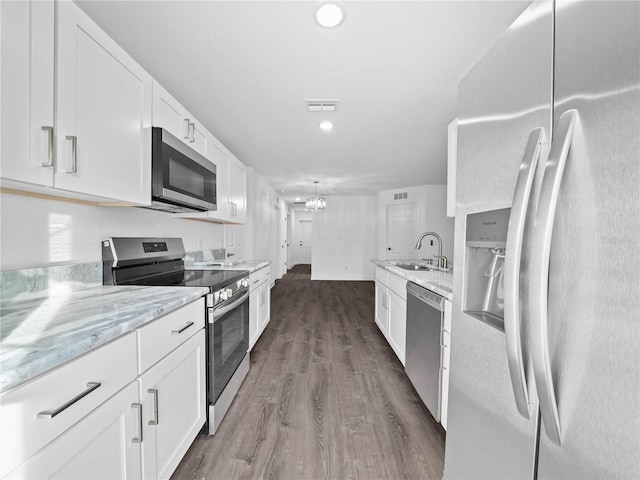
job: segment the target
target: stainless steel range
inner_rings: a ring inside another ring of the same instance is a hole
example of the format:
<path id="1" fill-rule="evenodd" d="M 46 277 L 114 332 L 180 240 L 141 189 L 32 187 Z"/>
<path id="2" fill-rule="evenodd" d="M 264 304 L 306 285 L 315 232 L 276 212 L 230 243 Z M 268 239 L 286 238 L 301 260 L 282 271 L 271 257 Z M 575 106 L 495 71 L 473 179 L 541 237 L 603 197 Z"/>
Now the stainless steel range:
<path id="1" fill-rule="evenodd" d="M 103 284 L 108 285 L 185 286 L 209 287 L 210 293 L 206 295 L 207 356 L 207 394 L 208 408 L 206 429 L 211 436 L 215 433 L 249 370 L 249 272 L 240 270 L 186 270 L 183 261 L 185 253 L 181 238 L 133 238 L 114 237 L 102 240 Z"/>

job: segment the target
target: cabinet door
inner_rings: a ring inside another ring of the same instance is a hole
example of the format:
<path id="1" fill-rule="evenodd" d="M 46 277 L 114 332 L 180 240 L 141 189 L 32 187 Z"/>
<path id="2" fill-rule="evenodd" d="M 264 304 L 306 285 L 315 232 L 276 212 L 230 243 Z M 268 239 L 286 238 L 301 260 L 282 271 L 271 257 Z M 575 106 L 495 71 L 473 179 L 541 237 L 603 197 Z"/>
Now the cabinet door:
<path id="1" fill-rule="evenodd" d="M 260 288 L 260 308 L 259 312 L 260 316 L 260 332 L 264 331 L 264 330 L 270 319 L 270 286 L 267 282 L 263 282 Z"/>
<path id="2" fill-rule="evenodd" d="M 189 126 L 190 120 L 186 111 L 182 105 L 178 102 L 157 82 L 153 80 L 153 107 L 152 122 L 153 126 L 163 128 L 176 137 L 184 141 L 189 138 Z"/>
<path id="3" fill-rule="evenodd" d="M 388 296 L 387 289 L 384 285 L 377 281 L 375 283 L 375 299 L 376 303 L 375 312 L 375 321 L 381 331 L 386 337 L 388 333 L 389 314 L 388 307 Z"/>
<path id="4" fill-rule="evenodd" d="M 153 109 L 152 122 L 153 126 L 163 128 L 202 155 L 211 160 L 210 143 L 211 141 L 209 132 L 170 94 L 158 83 L 154 79 L 153 84 Z"/>
<path id="5" fill-rule="evenodd" d="M 206 420 L 205 355 L 205 330 L 201 331 L 168 355 L 145 373 L 138 379 L 141 399 L 143 404 L 144 436 L 142 455 L 142 471 L 144 478 L 169 478 L 177 466 Z"/>
<path id="6" fill-rule="evenodd" d="M 32 457 L 5 478 L 36 479 L 141 479 L 141 433 L 140 429 L 142 412 L 138 406 L 138 392 L 136 382 L 130 384 L 103 404 Z"/>
<path id="7" fill-rule="evenodd" d="M 391 346 L 403 365 L 405 364 L 406 336 L 406 301 L 392 291 L 388 291 L 389 322 L 388 339 Z"/>
<path id="8" fill-rule="evenodd" d="M 1 178 L 53 187 L 53 167 L 54 85 L 54 1 L 0 2 L 1 34 L 1 132 Z"/>
<path id="9" fill-rule="evenodd" d="M 143 69 L 72 2 L 59 2 L 58 6 L 57 155 L 54 184 L 56 188 L 127 202 L 146 204 L 150 203 L 150 131 L 145 128 L 151 126 L 152 79 Z"/>
<path id="10" fill-rule="evenodd" d="M 249 324 L 249 350 L 252 349 L 260 334 L 260 296 L 261 290 L 258 286 L 250 293 L 249 302 L 250 313 Z"/>
<path id="11" fill-rule="evenodd" d="M 229 179 L 230 199 L 231 205 L 232 203 L 231 215 L 235 221 L 244 221 L 246 214 L 246 168 L 244 164 L 232 156 L 229 161 Z"/>

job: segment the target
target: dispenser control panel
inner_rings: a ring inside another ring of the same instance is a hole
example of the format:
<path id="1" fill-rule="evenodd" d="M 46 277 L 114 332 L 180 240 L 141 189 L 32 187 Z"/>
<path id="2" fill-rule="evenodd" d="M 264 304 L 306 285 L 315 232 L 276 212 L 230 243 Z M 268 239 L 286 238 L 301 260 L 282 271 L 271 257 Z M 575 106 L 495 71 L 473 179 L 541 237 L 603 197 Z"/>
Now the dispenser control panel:
<path id="1" fill-rule="evenodd" d="M 466 244 L 467 247 L 491 248 L 505 248 L 510 211 L 510 208 L 487 211 L 467 215 Z"/>

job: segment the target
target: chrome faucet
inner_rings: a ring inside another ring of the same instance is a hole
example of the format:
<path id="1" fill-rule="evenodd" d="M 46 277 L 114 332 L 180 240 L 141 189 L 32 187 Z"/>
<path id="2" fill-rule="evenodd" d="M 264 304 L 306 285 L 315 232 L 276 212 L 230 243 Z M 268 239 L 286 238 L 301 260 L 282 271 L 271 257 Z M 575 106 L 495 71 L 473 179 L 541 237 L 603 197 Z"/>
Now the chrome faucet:
<path id="1" fill-rule="evenodd" d="M 437 233 L 433 232 L 426 232 L 421 235 L 416 244 L 415 249 L 419 250 L 421 247 L 423 239 L 427 236 L 432 236 L 436 238 L 438 242 L 438 254 L 434 256 L 438 258 L 438 267 L 443 269 L 447 269 L 448 263 L 446 256 L 442 255 L 442 241 L 440 237 Z"/>

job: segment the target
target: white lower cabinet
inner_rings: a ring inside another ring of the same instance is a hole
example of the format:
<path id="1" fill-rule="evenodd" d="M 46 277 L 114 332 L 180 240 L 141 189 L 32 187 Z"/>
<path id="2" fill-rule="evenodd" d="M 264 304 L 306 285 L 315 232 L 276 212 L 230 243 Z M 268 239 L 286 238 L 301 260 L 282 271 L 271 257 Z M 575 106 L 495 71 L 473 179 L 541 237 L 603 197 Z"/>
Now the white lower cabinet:
<path id="1" fill-rule="evenodd" d="M 266 266 L 250 274 L 250 295 L 249 299 L 250 309 L 249 334 L 249 350 L 251 350 L 270 321 L 270 266 Z"/>
<path id="2" fill-rule="evenodd" d="M 264 330 L 270 319 L 270 286 L 267 282 L 263 282 L 260 287 L 260 293 L 259 297 L 260 305 L 260 321 L 259 323 L 261 332 Z"/>
<path id="3" fill-rule="evenodd" d="M 138 378 L 139 392 L 143 407 L 142 473 L 145 479 L 162 479 L 170 477 L 206 420 L 205 357 L 205 330 L 200 331 Z"/>
<path id="4" fill-rule="evenodd" d="M 36 454 L 5 478 L 18 479 L 76 479 L 80 480 L 99 479 L 141 479 L 140 411 L 137 385 L 134 381 L 94 411 Z"/>
<path id="5" fill-rule="evenodd" d="M 249 350 L 251 350 L 259 337 L 260 333 L 260 288 L 256 287 L 250 294 L 249 299 L 250 316 L 249 327 Z"/>
<path id="6" fill-rule="evenodd" d="M 406 337 L 406 279 L 385 270 L 380 267 L 376 267 L 375 276 L 375 321 L 376 323 L 403 365 L 405 364 Z"/>
<path id="7" fill-rule="evenodd" d="M 200 299 L 116 339 L 31 381 L 3 393 L 0 401 L 0 478 L 21 479 L 162 479 L 170 477 L 206 420 L 206 404 L 204 300 Z"/>
<path id="8" fill-rule="evenodd" d="M 388 333 L 389 320 L 388 301 L 388 292 L 386 286 L 376 280 L 375 285 L 375 300 L 376 304 L 375 311 L 375 321 L 384 336 L 387 337 Z"/>
<path id="9" fill-rule="evenodd" d="M 390 345 L 403 365 L 405 364 L 406 336 L 406 300 L 402 298 L 391 290 L 388 290 L 388 305 L 389 319 L 388 340 Z"/>
<path id="10" fill-rule="evenodd" d="M 446 431 L 447 428 L 448 404 L 449 379 L 450 371 L 449 367 L 450 365 L 451 326 L 452 318 L 452 303 L 448 300 L 444 300 L 444 314 L 442 318 L 441 339 L 441 401 L 440 403 L 441 407 L 440 420 L 441 424 Z"/>

